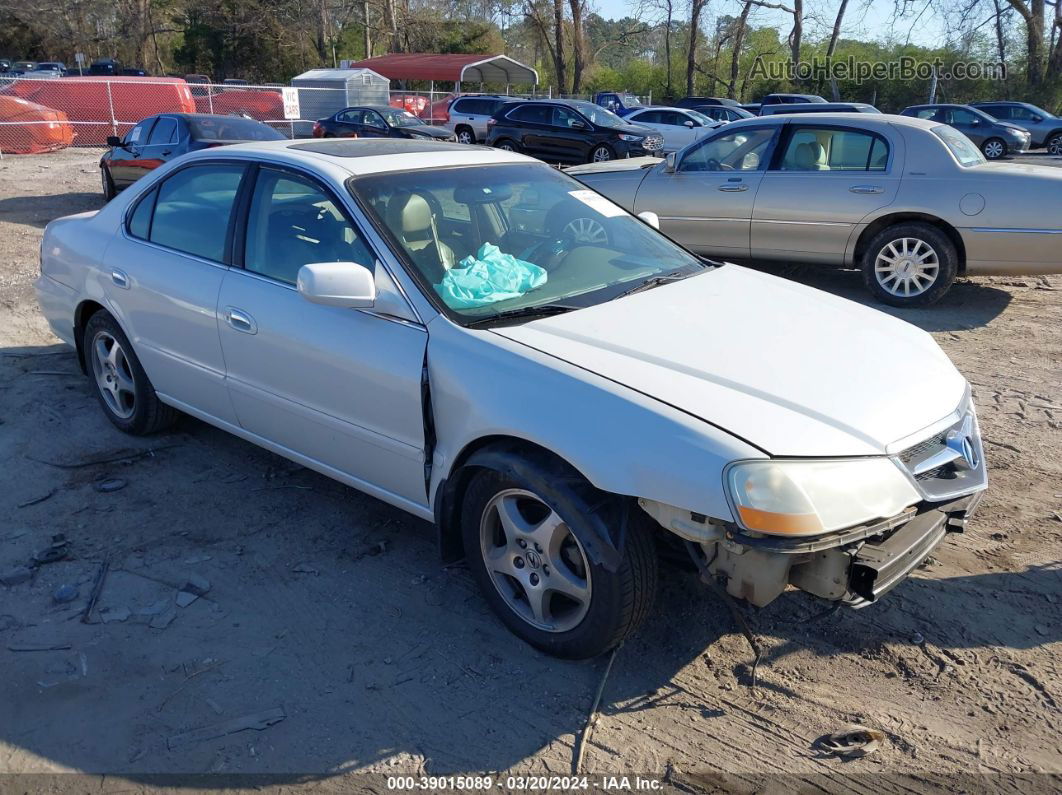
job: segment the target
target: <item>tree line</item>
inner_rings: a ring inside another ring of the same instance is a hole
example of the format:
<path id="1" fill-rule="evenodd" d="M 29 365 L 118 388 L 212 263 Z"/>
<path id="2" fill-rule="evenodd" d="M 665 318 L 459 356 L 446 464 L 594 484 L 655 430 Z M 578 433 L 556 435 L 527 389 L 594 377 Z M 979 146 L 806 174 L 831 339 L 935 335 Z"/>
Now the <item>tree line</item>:
<path id="1" fill-rule="evenodd" d="M 764 64 L 793 65 L 818 60 L 893 61 L 902 57 L 948 65 L 967 61 L 1004 63 L 1007 75 L 962 81 L 946 77 L 934 82 L 937 100 L 959 102 L 1002 97 L 1030 100 L 1055 110 L 1062 95 L 1062 0 L 837 0 L 632 0 L 624 19 L 607 19 L 595 12 L 590 0 L 0 0 L 0 56 L 72 61 L 76 51 L 90 58 L 111 57 L 154 74 L 206 74 L 219 81 L 229 77 L 282 84 L 306 69 L 393 52 L 505 53 L 540 70 L 541 86 L 556 94 L 577 95 L 605 89 L 626 90 L 660 100 L 692 94 L 718 95 L 749 102 L 770 91 L 818 92 L 830 99 L 870 102 L 887 111 L 928 99 L 929 81 L 893 77 L 872 80 L 768 77 Z M 910 34 L 928 14 L 941 21 L 947 39 L 932 47 L 909 43 Z M 871 38 L 844 37 L 845 26 L 865 16 L 872 5 L 889 22 Z"/>

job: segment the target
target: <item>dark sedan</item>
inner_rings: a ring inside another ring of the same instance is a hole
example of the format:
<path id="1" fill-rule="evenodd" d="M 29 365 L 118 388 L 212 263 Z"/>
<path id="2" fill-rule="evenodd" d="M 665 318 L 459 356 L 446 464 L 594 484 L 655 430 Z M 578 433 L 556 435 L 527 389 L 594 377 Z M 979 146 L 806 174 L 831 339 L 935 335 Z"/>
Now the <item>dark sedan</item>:
<path id="1" fill-rule="evenodd" d="M 1030 148 L 1030 134 L 1022 128 L 1009 122 L 1001 121 L 974 107 L 955 104 L 927 104 L 908 107 L 901 111 L 901 115 L 930 120 L 951 126 L 963 133 L 979 147 L 986 158 L 990 160 L 997 160 L 1009 154 L 1025 152 Z"/>
<path id="2" fill-rule="evenodd" d="M 326 118 L 318 120 L 314 125 L 312 135 L 317 138 L 345 137 L 370 138 L 416 138 L 449 141 L 457 141 L 454 133 L 447 128 L 428 125 L 422 120 L 408 111 L 388 106 L 358 106 L 344 109 Z"/>
<path id="3" fill-rule="evenodd" d="M 564 100 L 507 103 L 497 110 L 488 124 L 487 144 L 501 149 L 525 153 L 552 163 L 574 163 L 601 162 L 622 158 L 661 154 L 665 142 L 661 133 L 642 125 L 634 124 L 591 102 Z"/>
<path id="4" fill-rule="evenodd" d="M 105 199 L 110 200 L 116 193 L 163 164 L 187 152 L 233 143 L 282 139 L 286 137 L 264 123 L 241 117 L 220 115 L 171 113 L 145 118 L 122 137 L 112 136 L 107 137 L 108 151 L 100 161 L 102 186 Z"/>

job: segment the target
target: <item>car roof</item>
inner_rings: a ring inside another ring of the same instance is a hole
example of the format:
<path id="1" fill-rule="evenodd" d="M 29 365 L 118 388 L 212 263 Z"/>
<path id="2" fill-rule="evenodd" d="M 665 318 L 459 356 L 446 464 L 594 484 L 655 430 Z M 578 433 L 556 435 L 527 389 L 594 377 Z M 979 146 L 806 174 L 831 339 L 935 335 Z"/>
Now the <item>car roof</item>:
<path id="1" fill-rule="evenodd" d="M 827 113 L 801 114 L 776 114 L 736 120 L 727 124 L 726 129 L 731 130 L 741 127 L 753 127 L 759 125 L 779 125 L 791 123 L 804 124 L 819 124 L 833 122 L 853 123 L 862 126 L 892 125 L 899 127 L 914 127 L 928 130 L 940 126 L 940 123 L 909 116 L 894 114 L 871 114 L 856 112 L 829 112 Z"/>
<path id="2" fill-rule="evenodd" d="M 196 159 L 223 159 L 234 154 L 242 157 L 260 155 L 264 159 L 278 158 L 291 163 L 324 165 L 353 175 L 363 175 L 423 169 L 511 163 L 534 164 L 541 162 L 526 156 L 488 147 L 435 141 L 402 139 L 288 139 L 273 141 L 259 141 L 235 144 L 198 153 L 192 156 Z"/>

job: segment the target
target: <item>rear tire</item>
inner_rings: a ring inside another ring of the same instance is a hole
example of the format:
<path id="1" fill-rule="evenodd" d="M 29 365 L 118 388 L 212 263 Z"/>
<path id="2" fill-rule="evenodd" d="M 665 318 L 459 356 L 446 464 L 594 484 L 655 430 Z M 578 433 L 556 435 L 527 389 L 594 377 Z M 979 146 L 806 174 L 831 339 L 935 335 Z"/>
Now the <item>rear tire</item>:
<path id="1" fill-rule="evenodd" d="M 502 150 L 517 153 L 521 152 L 520 145 L 510 139 L 501 139 L 493 146 Z"/>
<path id="2" fill-rule="evenodd" d="M 471 145 L 476 143 L 476 137 L 474 131 L 468 126 L 463 125 L 456 128 L 455 131 L 457 141 L 462 144 Z"/>
<path id="3" fill-rule="evenodd" d="M 958 269 L 958 254 L 955 246 L 944 232 L 929 224 L 913 222 L 893 225 L 881 231 L 872 238 L 863 253 L 861 267 L 865 285 L 878 301 L 897 307 L 923 307 L 936 302 L 946 293 L 955 280 Z"/>
<path id="4" fill-rule="evenodd" d="M 178 411 L 159 400 L 128 339 L 114 318 L 105 311 L 99 311 L 88 320 L 83 333 L 83 347 L 86 369 L 93 381 L 95 393 L 108 419 L 119 429 L 132 435 L 148 435 L 160 431 L 173 424 L 179 415 Z"/>
<path id="5" fill-rule="evenodd" d="M 983 143 L 981 148 L 984 155 L 988 160 L 997 160 L 1005 157 L 1008 151 L 1006 143 L 1000 138 L 993 137 L 987 140 Z"/>
<path id="6" fill-rule="evenodd" d="M 614 572 L 592 561 L 579 537 L 590 538 L 587 517 L 602 509 L 599 493 L 561 463 L 541 466 L 526 464 L 503 473 L 479 468 L 463 496 L 461 526 L 467 560 L 488 604 L 509 630 L 529 644 L 553 656 L 570 659 L 587 659 L 611 650 L 636 630 L 650 611 L 657 587 L 657 557 L 647 524 L 634 516 L 628 521 L 619 564 Z M 597 501 L 587 501 L 580 493 L 597 495 Z"/>
<path id="7" fill-rule="evenodd" d="M 102 190 L 105 202 L 111 201 L 116 195 L 116 189 L 111 175 L 107 166 L 101 166 L 101 174 Z"/>
<path id="8" fill-rule="evenodd" d="M 1062 155 L 1062 132 L 1054 132 L 1048 137 L 1046 145 L 1049 153 L 1056 156 Z"/>

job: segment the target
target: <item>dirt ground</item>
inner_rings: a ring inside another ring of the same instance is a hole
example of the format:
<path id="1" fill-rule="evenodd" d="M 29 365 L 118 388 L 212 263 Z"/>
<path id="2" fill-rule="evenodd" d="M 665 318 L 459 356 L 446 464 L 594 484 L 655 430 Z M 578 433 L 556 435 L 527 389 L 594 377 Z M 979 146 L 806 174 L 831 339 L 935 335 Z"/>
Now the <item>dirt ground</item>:
<path id="1" fill-rule="evenodd" d="M 107 423 L 73 357 L 47 330 L 32 293 L 42 229 L 51 218 L 101 207 L 96 151 L 70 150 L 52 155 L 4 158 L 0 170 L 0 573 L 24 563 L 63 533 L 67 558 L 40 566 L 31 581 L 0 588 L 0 774 L 83 771 L 144 783 L 152 773 L 271 773 L 275 782 L 339 790 L 353 785 L 356 771 L 442 775 L 483 771 L 566 774 L 607 660 L 571 663 L 545 657 L 514 639 L 488 611 L 464 566 L 441 567 L 431 526 L 195 420 L 184 419 L 174 432 L 150 439 L 127 438 Z M 764 791 L 784 773 L 795 789 L 863 792 L 922 789 L 1032 791 L 1062 770 L 1062 277 L 965 280 L 934 309 L 896 313 L 930 332 L 974 385 L 991 473 L 991 489 L 966 534 L 950 537 L 930 563 L 876 607 L 821 616 L 823 605 L 795 591 L 748 616 L 765 650 L 756 693 L 749 689 L 751 652 L 721 603 L 687 572 L 668 568 L 649 624 L 616 654 L 583 766 L 591 774 L 650 773 L 685 789 Z M 886 736 L 878 751 L 854 762 L 819 755 L 814 740 L 851 724 L 879 728 Z M 782 274 L 866 302 L 857 273 L 798 269 Z M 110 567 L 90 623 L 80 621 L 103 561 Z M 191 580 L 207 593 L 178 608 L 174 593 Z M 62 584 L 78 589 L 74 600 L 58 604 L 52 596 Z M 210 737 L 241 725 L 246 715 L 261 721 L 258 728 Z"/>

